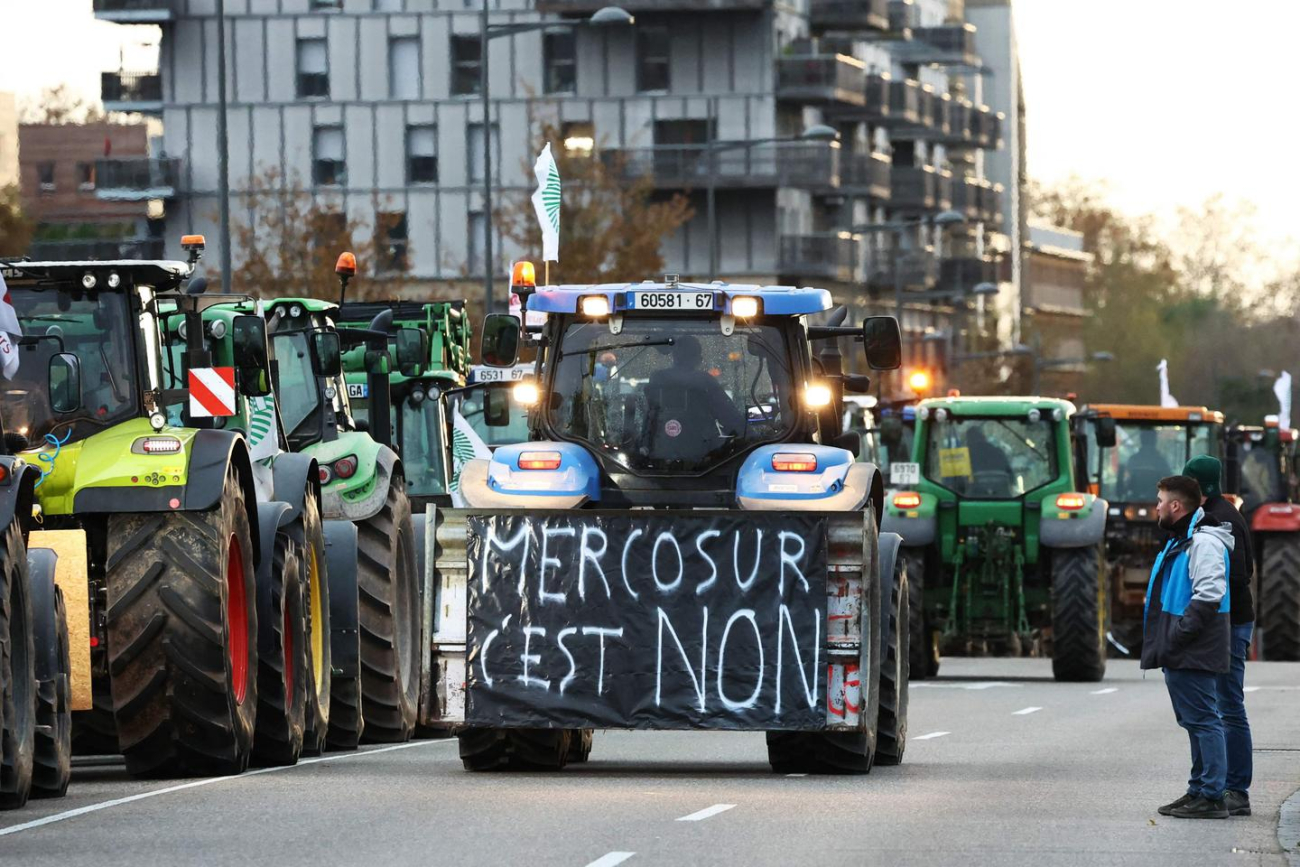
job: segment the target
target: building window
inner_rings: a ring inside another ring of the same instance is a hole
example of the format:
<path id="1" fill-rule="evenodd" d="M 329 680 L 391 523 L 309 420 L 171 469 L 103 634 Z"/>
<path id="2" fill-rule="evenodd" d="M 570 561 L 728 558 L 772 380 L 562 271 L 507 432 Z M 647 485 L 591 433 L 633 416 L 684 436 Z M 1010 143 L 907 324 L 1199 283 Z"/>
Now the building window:
<path id="1" fill-rule="evenodd" d="M 589 157 L 594 150 L 595 144 L 593 123 L 585 122 L 570 122 L 562 124 L 563 148 L 569 156 L 582 157 Z"/>
<path id="2" fill-rule="evenodd" d="M 297 96 L 304 98 L 321 98 L 329 96 L 328 52 L 326 39 L 321 38 L 299 39 L 297 43 Z"/>
<path id="3" fill-rule="evenodd" d="M 402 7 L 404 0 L 376 0 L 376 11 L 389 12 L 399 12 L 404 11 Z"/>
<path id="4" fill-rule="evenodd" d="M 406 213 L 402 212 L 379 212 L 376 216 L 376 232 L 375 245 L 379 261 L 379 270 L 391 272 L 408 270 L 408 234 Z"/>
<path id="5" fill-rule="evenodd" d="M 419 50 L 419 37 L 401 37 L 391 39 L 389 43 L 389 91 L 391 99 L 411 100 L 418 99 L 420 87 Z"/>
<path id="6" fill-rule="evenodd" d="M 313 133 L 313 182 L 317 185 L 342 185 L 346 183 L 346 168 L 344 135 L 342 127 L 317 127 Z"/>
<path id="7" fill-rule="evenodd" d="M 452 95 L 471 95 L 480 93 L 481 73 L 480 38 L 476 35 L 471 36 L 453 35 L 451 41 L 453 66 Z"/>
<path id="8" fill-rule="evenodd" d="M 544 91 L 549 94 L 570 93 L 576 92 L 576 63 L 575 36 L 572 31 L 547 33 L 543 34 Z"/>
<path id="9" fill-rule="evenodd" d="M 484 272 L 484 236 L 486 225 L 485 215 L 480 212 L 469 214 L 468 227 L 469 231 L 468 244 L 468 269 L 471 274 L 479 274 Z"/>
<path id="10" fill-rule="evenodd" d="M 654 91 L 665 91 L 669 90 L 670 40 L 668 26 L 644 26 L 637 29 L 637 88 L 639 92 Z"/>
<path id="11" fill-rule="evenodd" d="M 77 166 L 78 189 L 82 191 L 93 191 L 96 186 L 96 164 L 93 162 L 79 162 Z"/>
<path id="12" fill-rule="evenodd" d="M 484 151 L 484 125 L 480 124 L 470 124 L 468 128 L 469 169 L 470 182 L 482 182 L 484 178 L 484 167 L 483 163 Z M 491 128 L 492 166 L 494 170 L 500 163 L 500 144 L 497 124 L 492 124 Z"/>
<path id="13" fill-rule="evenodd" d="M 311 0 L 311 10 L 318 10 L 341 9 L 342 5 L 342 0 Z"/>
<path id="14" fill-rule="evenodd" d="M 37 172 L 39 189 L 41 193 L 52 193 L 56 191 L 55 174 L 55 162 L 42 162 L 37 164 Z"/>
<path id="15" fill-rule="evenodd" d="M 317 248 L 332 250 L 349 247 L 352 242 L 350 229 L 346 215 L 337 211 L 318 211 L 310 215 L 309 226 L 312 236 L 313 245 Z"/>
<path id="16" fill-rule="evenodd" d="M 406 142 L 407 174 L 407 183 L 436 183 L 438 179 L 437 145 L 436 127 L 431 125 L 407 126 Z"/>

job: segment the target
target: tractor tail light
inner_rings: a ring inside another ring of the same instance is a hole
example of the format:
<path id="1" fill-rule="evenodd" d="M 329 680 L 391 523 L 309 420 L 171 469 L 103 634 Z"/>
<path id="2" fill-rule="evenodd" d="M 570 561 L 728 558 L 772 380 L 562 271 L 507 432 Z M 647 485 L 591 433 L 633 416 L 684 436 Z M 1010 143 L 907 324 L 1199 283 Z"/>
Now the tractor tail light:
<path id="1" fill-rule="evenodd" d="M 518 465 L 521 470 L 558 470 L 561 465 L 561 456 L 559 452 L 545 451 L 530 451 L 521 453 L 518 460 Z"/>
<path id="2" fill-rule="evenodd" d="M 1086 499 L 1084 495 L 1076 493 L 1059 495 L 1056 500 L 1056 507 L 1061 510 L 1074 511 L 1083 509 L 1086 504 Z"/>
<path id="3" fill-rule="evenodd" d="M 921 497 L 919 493 L 915 492 L 900 492 L 895 494 L 892 500 L 893 506 L 896 508 L 905 510 L 918 508 L 921 504 Z"/>
<path id="4" fill-rule="evenodd" d="M 318 470 L 319 482 L 323 485 L 330 483 L 333 479 L 333 473 L 330 467 L 326 465 L 319 465 Z"/>
<path id="5" fill-rule="evenodd" d="M 771 462 L 773 470 L 780 472 L 814 472 L 817 468 L 817 460 L 815 455 L 808 453 L 779 453 L 774 455 Z"/>
<path id="6" fill-rule="evenodd" d="M 333 473 L 337 478 L 346 479 L 351 478 L 356 472 L 358 462 L 356 456 L 348 456 L 335 461 L 332 466 Z"/>
<path id="7" fill-rule="evenodd" d="M 132 451 L 141 454 L 175 454 L 181 451 L 182 445 L 179 439 L 172 437 L 145 437 L 135 441 Z"/>

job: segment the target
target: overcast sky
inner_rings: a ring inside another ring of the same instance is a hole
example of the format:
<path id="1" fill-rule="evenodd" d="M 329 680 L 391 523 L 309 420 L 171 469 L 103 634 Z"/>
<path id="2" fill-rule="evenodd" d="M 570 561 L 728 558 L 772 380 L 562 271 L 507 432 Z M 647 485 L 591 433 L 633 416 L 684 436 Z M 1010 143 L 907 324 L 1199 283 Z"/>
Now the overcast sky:
<path id="1" fill-rule="evenodd" d="M 1298 144 L 1300 102 L 1295 95 L 1295 42 L 1300 32 L 1300 0 L 1014 0 L 1028 115 L 1028 158 L 1031 177 L 1050 182 L 1073 174 L 1107 182 L 1112 201 L 1122 209 L 1171 221 L 1179 206 L 1195 207 L 1215 192 L 1256 205 L 1262 233 L 1275 239 L 1300 238 L 1296 202 L 1300 181 L 1290 157 Z M 88 97 L 97 97 L 100 71 L 117 69 L 123 56 L 128 70 L 145 68 L 155 55 L 145 42 L 157 38 L 155 30 L 94 21 L 90 0 L 0 0 L 0 29 L 7 37 L 0 55 L 0 88 L 29 98 L 51 84 L 65 82 Z"/>

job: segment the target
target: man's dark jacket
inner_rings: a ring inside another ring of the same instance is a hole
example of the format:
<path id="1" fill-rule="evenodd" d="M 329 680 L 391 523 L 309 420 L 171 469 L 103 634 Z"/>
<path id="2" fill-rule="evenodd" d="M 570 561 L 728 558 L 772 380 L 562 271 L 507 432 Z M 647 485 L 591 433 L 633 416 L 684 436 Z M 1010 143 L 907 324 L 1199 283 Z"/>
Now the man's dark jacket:
<path id="1" fill-rule="evenodd" d="M 1229 528 L 1199 510 L 1177 524 L 1152 569 L 1146 600 L 1141 668 L 1189 669 L 1227 674 L 1230 667 L 1230 637 L 1228 576 L 1233 539 Z"/>
<path id="2" fill-rule="evenodd" d="M 1203 509 L 1208 516 L 1231 528 L 1234 544 L 1230 559 L 1231 563 L 1229 580 L 1231 605 L 1231 624 L 1235 626 L 1253 622 L 1255 618 L 1251 581 L 1254 565 L 1254 555 L 1249 527 L 1239 509 L 1220 494 L 1206 498 Z"/>

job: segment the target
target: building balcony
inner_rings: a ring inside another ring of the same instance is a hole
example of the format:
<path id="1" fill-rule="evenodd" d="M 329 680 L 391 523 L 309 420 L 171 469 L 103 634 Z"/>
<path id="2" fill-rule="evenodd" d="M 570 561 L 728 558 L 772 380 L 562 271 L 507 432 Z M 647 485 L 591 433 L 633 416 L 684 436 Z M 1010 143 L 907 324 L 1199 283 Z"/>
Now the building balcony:
<path id="1" fill-rule="evenodd" d="M 951 208 L 964 216 L 968 222 L 977 222 L 980 218 L 980 197 L 982 186 L 989 183 L 969 176 L 954 178 Z"/>
<path id="2" fill-rule="evenodd" d="M 783 235 L 780 239 L 780 253 L 779 270 L 782 275 L 828 279 L 843 282 L 850 282 L 858 279 L 861 237 L 846 231 L 795 235 Z"/>
<path id="3" fill-rule="evenodd" d="M 1003 148 L 1002 125 L 1005 116 L 1000 112 L 995 112 L 987 106 L 974 106 L 972 114 L 972 134 L 976 147 L 995 150 Z"/>
<path id="4" fill-rule="evenodd" d="M 910 38 L 912 30 L 920 25 L 920 12 L 914 0 L 888 0 L 888 19 L 890 32 L 905 38 Z"/>
<path id="5" fill-rule="evenodd" d="M 891 203 L 893 208 L 906 211 L 933 211 L 936 206 L 936 198 L 938 182 L 938 173 L 933 167 L 901 166 L 896 165 L 892 167 L 891 188 Z"/>
<path id="6" fill-rule="evenodd" d="M 939 263 L 938 287 L 943 290 L 961 291 L 968 293 L 981 283 L 997 283 L 997 267 L 995 262 L 974 256 L 957 256 L 942 259 Z"/>
<path id="7" fill-rule="evenodd" d="M 890 200 L 892 193 L 892 161 L 888 155 L 876 153 L 850 153 L 841 155 L 840 190 L 846 194 L 863 195 L 883 201 Z"/>
<path id="8" fill-rule="evenodd" d="M 867 243 L 865 254 L 865 280 L 870 291 L 894 291 L 895 286 L 904 291 L 924 291 L 933 287 L 938 276 L 938 263 L 930 248 L 912 249 L 897 248 L 893 236 L 882 235 Z"/>
<path id="9" fill-rule="evenodd" d="M 172 21 L 175 16 L 173 0 L 93 0 L 93 11 L 96 18 L 105 21 L 130 24 L 162 24 Z"/>
<path id="10" fill-rule="evenodd" d="M 917 106 L 915 122 L 897 124 L 891 131 L 891 138 L 903 140 L 920 139 L 942 139 L 948 128 L 947 112 L 950 99 L 948 94 L 935 92 L 931 85 L 917 85 Z"/>
<path id="11" fill-rule="evenodd" d="M 778 99 L 792 102 L 848 105 L 862 107 L 866 100 L 866 66 L 860 61 L 847 55 L 829 54 L 825 55 L 798 55 L 779 58 L 777 62 L 776 93 Z"/>
<path id="12" fill-rule="evenodd" d="M 101 74 L 101 95 L 105 111 L 135 112 L 156 114 L 162 112 L 163 102 L 161 75 L 157 72 L 147 73 L 106 72 Z"/>
<path id="13" fill-rule="evenodd" d="M 176 194 L 180 172 L 180 160 L 176 158 L 129 157 L 125 158 L 103 158 L 96 162 L 96 195 L 100 200 L 117 201 L 139 201 L 173 198 Z"/>
<path id="14" fill-rule="evenodd" d="M 921 86 L 916 80 L 907 79 L 905 80 L 890 80 L 889 85 L 889 115 L 885 123 L 892 128 L 904 128 L 915 127 L 920 121 Z"/>
<path id="15" fill-rule="evenodd" d="M 949 98 L 945 105 L 947 125 L 942 129 L 937 128 L 932 131 L 932 138 L 951 147 L 972 147 L 977 145 L 973 129 L 974 108 L 971 102 L 963 98 Z"/>
<path id="16" fill-rule="evenodd" d="M 602 151 L 602 159 L 627 181 L 650 176 L 655 187 L 662 189 L 702 189 L 708 186 L 712 176 L 715 188 L 768 188 L 787 187 L 825 189 L 840 186 L 840 147 L 838 143 L 790 142 L 716 151 L 711 156 L 706 145 L 663 145 L 646 148 Z"/>
<path id="17" fill-rule="evenodd" d="M 619 8 L 635 13 L 670 12 L 680 11 L 697 12 L 743 10 L 757 10 L 769 7 L 771 3 L 760 0 L 628 0 L 618 4 Z M 600 0 L 538 0 L 534 7 L 536 11 L 562 14 L 593 13 L 611 4 Z"/>
<path id="18" fill-rule="evenodd" d="M 954 178 L 950 171 L 944 170 L 936 172 L 935 195 L 935 209 L 939 211 L 949 210 L 953 207 L 954 191 Z"/>
<path id="19" fill-rule="evenodd" d="M 980 59 L 976 51 L 975 41 L 976 27 L 970 23 L 929 27 L 912 27 L 912 39 L 898 46 L 899 59 L 906 63 L 916 63 L 948 65 L 980 66 Z"/>
<path id="20" fill-rule="evenodd" d="M 889 0 L 811 0 L 810 16 L 812 27 L 817 28 L 826 28 L 842 31 L 890 31 Z"/>
<path id="21" fill-rule="evenodd" d="M 986 181 L 980 187 L 977 194 L 978 206 L 978 219 L 993 228 L 999 228 L 1003 221 L 1003 197 L 1004 189 L 1001 184 L 994 184 Z"/>
<path id="22" fill-rule="evenodd" d="M 129 259 L 157 260 L 164 258 L 165 241 L 161 238 L 134 238 L 130 239 L 82 239 L 36 240 L 31 243 L 28 255 L 34 260 L 57 261 L 93 261 Z"/>

